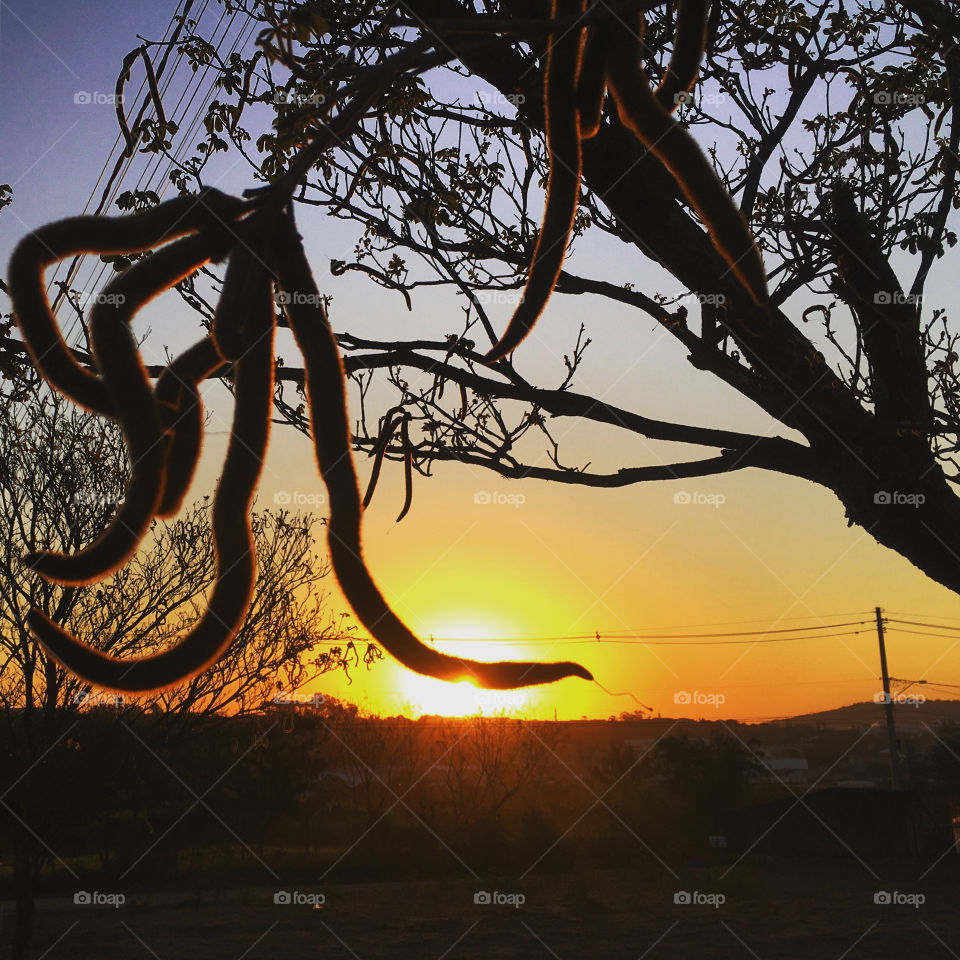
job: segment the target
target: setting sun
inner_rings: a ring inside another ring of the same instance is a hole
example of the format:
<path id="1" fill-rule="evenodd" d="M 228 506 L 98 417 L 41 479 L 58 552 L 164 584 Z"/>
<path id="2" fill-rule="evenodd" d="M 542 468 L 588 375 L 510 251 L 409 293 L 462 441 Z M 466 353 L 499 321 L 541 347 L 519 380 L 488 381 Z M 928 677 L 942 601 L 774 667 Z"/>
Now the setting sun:
<path id="1" fill-rule="evenodd" d="M 464 716 L 526 710 L 531 704 L 533 693 L 531 689 L 505 690 L 490 690 L 479 687 L 469 681 L 450 683 L 409 672 L 404 679 L 403 687 L 409 715 Z M 524 656 L 513 643 L 479 643 L 478 641 L 497 636 L 499 632 L 489 620 L 459 618 L 439 624 L 435 634 L 443 638 L 434 641 L 436 648 L 448 654 L 483 660 L 520 659 Z"/>
<path id="2" fill-rule="evenodd" d="M 509 713 L 524 710 L 530 702 L 531 693 L 530 689 L 506 690 L 489 690 L 478 687 L 470 682 L 450 683 L 415 674 L 409 674 L 404 683 L 404 693 L 409 704 L 408 715 L 415 717 L 423 715 L 450 716 L 488 715 L 505 711 Z M 445 648 L 445 652 L 456 652 Z"/>

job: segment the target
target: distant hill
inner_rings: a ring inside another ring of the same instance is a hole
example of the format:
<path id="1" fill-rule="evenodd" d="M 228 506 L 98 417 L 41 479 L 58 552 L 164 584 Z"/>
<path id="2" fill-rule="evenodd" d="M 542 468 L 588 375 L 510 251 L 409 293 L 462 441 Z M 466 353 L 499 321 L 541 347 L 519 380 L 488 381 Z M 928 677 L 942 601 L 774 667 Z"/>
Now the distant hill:
<path id="1" fill-rule="evenodd" d="M 882 705 L 872 701 L 856 703 L 830 710 L 794 716 L 790 721 L 826 725 L 838 725 L 867 724 L 884 719 Z M 898 722 L 922 722 L 930 723 L 946 721 L 960 723 L 960 700 L 937 700 L 930 699 L 917 703 L 897 703 L 895 712 Z"/>

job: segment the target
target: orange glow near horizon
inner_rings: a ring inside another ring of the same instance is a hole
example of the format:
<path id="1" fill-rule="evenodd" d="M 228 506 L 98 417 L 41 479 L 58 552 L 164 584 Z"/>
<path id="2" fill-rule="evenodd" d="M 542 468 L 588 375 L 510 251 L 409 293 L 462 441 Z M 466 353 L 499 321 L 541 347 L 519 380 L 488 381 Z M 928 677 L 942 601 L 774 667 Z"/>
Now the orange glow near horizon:
<path id="1" fill-rule="evenodd" d="M 406 703 L 405 713 L 410 716 L 432 715 L 452 717 L 506 713 L 526 713 L 535 694 L 530 688 L 513 690 L 486 690 L 469 681 L 451 683 L 408 672 L 403 680 L 403 698 Z M 452 616 L 436 622 L 436 648 L 445 653 L 478 660 L 521 659 L 512 644 L 507 652 L 494 652 L 491 648 L 500 644 L 482 644 L 474 641 L 497 635 L 499 626 L 487 616 Z"/>
<path id="2" fill-rule="evenodd" d="M 424 715 L 455 717 L 496 714 L 501 712 L 525 714 L 531 697 L 531 689 L 505 690 L 489 690 L 481 688 L 468 681 L 451 683 L 411 673 L 404 680 L 404 696 L 407 702 L 405 714 L 414 718 Z"/>

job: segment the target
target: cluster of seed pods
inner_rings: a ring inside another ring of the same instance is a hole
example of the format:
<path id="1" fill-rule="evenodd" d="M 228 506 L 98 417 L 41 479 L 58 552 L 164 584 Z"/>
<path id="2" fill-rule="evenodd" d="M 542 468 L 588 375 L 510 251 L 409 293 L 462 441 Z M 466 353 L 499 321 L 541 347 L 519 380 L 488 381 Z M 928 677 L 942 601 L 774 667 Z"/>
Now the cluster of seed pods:
<path id="1" fill-rule="evenodd" d="M 318 470 L 329 492 L 328 545 L 332 567 L 351 608 L 374 640 L 412 671 L 447 680 L 471 680 L 486 688 L 511 688 L 592 675 L 578 663 L 480 662 L 445 655 L 422 643 L 385 602 L 362 557 L 361 524 L 387 445 L 398 426 L 404 439 L 407 492 L 401 518 L 409 510 L 411 457 L 406 415 L 394 409 L 385 416 L 366 497 L 361 498 L 353 456 L 342 359 L 288 203 L 271 202 L 269 191 L 250 201 L 208 190 L 123 217 L 75 217 L 49 224 L 24 237 L 12 255 L 8 276 L 15 317 L 37 372 L 54 388 L 93 413 L 113 418 L 121 427 L 131 463 L 125 498 L 103 535 L 73 555 L 40 551 L 24 561 L 46 579 L 79 586 L 106 577 L 134 555 L 154 518 L 176 515 L 189 488 L 202 450 L 203 412 L 198 384 L 219 371 L 233 377 L 235 404 L 230 440 L 211 509 L 217 571 L 204 616 L 173 647 L 135 660 L 113 657 L 81 642 L 35 608 L 27 622 L 46 652 L 89 684 L 130 693 L 146 693 L 183 682 L 220 658 L 235 636 L 248 610 L 257 570 L 249 516 L 267 451 L 274 389 L 276 305 L 279 301 L 303 358 L 311 430 Z M 580 18 L 593 9 L 593 0 L 551 0 L 556 30 L 550 34 L 545 63 L 544 99 L 549 166 L 546 203 L 521 302 L 486 359 L 492 363 L 512 352 L 534 327 L 559 279 L 579 202 L 583 142 L 599 133 L 607 91 L 611 94 L 620 123 L 665 165 L 710 233 L 714 245 L 755 303 L 768 302 L 766 277 L 760 253 L 743 218 L 701 149 L 673 114 L 695 83 L 705 48 L 708 0 L 679 0 L 673 53 L 658 87 L 651 88 L 642 61 L 644 14 L 631 27 L 616 19 Z M 210 333 L 171 361 L 152 384 L 129 325 L 137 310 L 208 262 L 229 261 Z M 44 289 L 44 269 L 54 262 L 81 253 L 124 255 L 153 251 L 112 280 L 91 312 L 88 327 L 95 370 L 80 365 L 61 336 Z"/>

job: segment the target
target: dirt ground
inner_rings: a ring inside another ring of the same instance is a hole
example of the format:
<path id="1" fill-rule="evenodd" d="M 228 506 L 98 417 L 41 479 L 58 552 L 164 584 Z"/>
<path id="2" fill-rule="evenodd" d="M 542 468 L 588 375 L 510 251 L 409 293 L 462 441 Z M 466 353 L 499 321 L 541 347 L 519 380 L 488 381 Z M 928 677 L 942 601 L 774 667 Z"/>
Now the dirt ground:
<path id="1" fill-rule="evenodd" d="M 514 958 L 721 958 L 832 958 L 852 960 L 890 955 L 960 956 L 960 862 L 952 853 L 921 880 L 922 868 L 901 863 L 753 861 L 725 873 L 725 867 L 691 868 L 676 878 L 666 870 L 594 870 L 552 875 L 365 884 L 325 884 L 126 895 L 124 904 L 75 904 L 72 897 L 38 900 L 36 957 L 108 960 L 253 960 L 297 956 L 374 960 L 482 960 Z M 7 939 L 13 905 L 3 904 Z M 91 900 L 108 898 L 114 891 L 88 891 Z M 274 903 L 280 890 L 288 894 L 289 903 Z M 474 902 L 480 892 L 489 894 L 490 903 Z"/>

